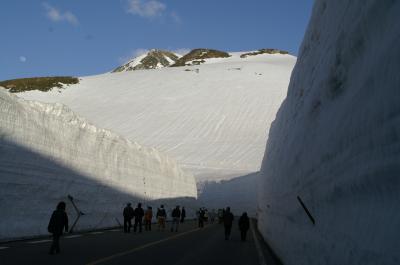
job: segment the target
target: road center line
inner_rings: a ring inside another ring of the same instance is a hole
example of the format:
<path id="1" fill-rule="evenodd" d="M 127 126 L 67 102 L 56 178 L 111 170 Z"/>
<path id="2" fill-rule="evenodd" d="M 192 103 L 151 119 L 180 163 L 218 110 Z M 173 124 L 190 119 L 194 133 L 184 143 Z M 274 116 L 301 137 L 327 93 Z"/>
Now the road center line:
<path id="1" fill-rule="evenodd" d="M 198 228 L 176 235 L 157 241 L 146 244 L 123 252 L 119 253 L 88 263 L 87 265 L 93 265 L 103 263 L 107 261 L 130 254 L 143 249 L 162 243 L 171 240 L 197 231 L 202 230 L 201 228 Z"/>
<path id="2" fill-rule="evenodd" d="M 49 242 L 53 241 L 50 239 L 45 239 L 47 240 L 44 240 L 32 241 L 26 243 L 32 244 L 36 244 L 41 243 Z"/>
<path id="3" fill-rule="evenodd" d="M 68 236 L 65 236 L 65 238 L 70 239 L 71 238 L 75 238 L 83 236 L 81 235 L 72 235 Z"/>
<path id="4" fill-rule="evenodd" d="M 4 246 L 0 246 L 0 250 L 7 249 L 10 247 Z"/>
<path id="5" fill-rule="evenodd" d="M 92 233 L 88 233 L 92 235 L 102 234 L 105 232 L 90 232 Z"/>
<path id="6" fill-rule="evenodd" d="M 267 265 L 264 255 L 262 250 L 258 239 L 254 229 L 254 225 L 252 221 L 250 226 L 252 231 L 253 237 L 255 244 L 259 260 L 259 264 L 262 265 Z"/>

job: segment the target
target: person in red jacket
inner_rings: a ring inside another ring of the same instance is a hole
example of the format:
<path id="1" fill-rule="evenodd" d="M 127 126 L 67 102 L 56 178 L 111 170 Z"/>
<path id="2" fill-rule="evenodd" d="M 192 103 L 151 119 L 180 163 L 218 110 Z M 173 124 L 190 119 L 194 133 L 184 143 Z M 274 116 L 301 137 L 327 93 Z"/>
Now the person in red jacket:
<path id="1" fill-rule="evenodd" d="M 55 211 L 53 211 L 53 212 L 48 225 L 48 230 L 51 234 L 52 232 L 53 239 L 49 252 L 49 254 L 60 253 L 60 247 L 59 240 L 62 235 L 65 227 L 65 232 L 68 232 L 68 217 L 65 211 L 66 207 L 66 206 L 65 202 L 61 201 L 62 202 L 59 202 Z"/>
<path id="2" fill-rule="evenodd" d="M 153 208 L 149 206 L 146 211 L 144 217 L 145 227 L 145 231 L 151 231 L 151 223 L 153 214 L 152 209 Z"/>

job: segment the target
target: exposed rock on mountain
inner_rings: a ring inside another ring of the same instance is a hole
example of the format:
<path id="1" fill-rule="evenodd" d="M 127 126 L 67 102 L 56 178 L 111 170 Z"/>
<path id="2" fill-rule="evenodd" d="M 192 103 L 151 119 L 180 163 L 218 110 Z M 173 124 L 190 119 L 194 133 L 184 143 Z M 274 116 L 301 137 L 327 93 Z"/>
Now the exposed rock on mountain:
<path id="1" fill-rule="evenodd" d="M 169 66 L 175 63 L 179 58 L 177 54 L 168 51 L 153 49 L 147 53 L 137 57 L 133 59 L 127 63 L 113 70 L 113 72 L 120 72 L 136 70 L 153 69 L 161 68 Z"/>
<path id="2" fill-rule="evenodd" d="M 55 87 L 60 88 L 73 84 L 79 84 L 79 79 L 75 77 L 62 76 L 60 77 L 44 77 L 24 78 L 11 80 L 1 81 L 0 86 L 5 87 L 3 88 L 9 89 L 10 92 L 15 93 L 33 90 L 48 91 Z"/>
<path id="3" fill-rule="evenodd" d="M 267 48 L 269 49 L 263 49 L 257 50 L 259 51 L 245 53 L 240 56 L 242 58 L 246 58 L 248 56 L 254 56 L 262 54 L 290 54 L 286 51 L 277 49 L 273 49 Z"/>
<path id="4" fill-rule="evenodd" d="M 214 58 L 226 58 L 231 56 L 228 53 L 221 51 L 210 49 L 194 49 L 187 54 L 178 59 L 175 64 L 172 65 L 173 67 L 180 66 L 194 65 L 198 65 L 205 62 L 205 59 Z"/>

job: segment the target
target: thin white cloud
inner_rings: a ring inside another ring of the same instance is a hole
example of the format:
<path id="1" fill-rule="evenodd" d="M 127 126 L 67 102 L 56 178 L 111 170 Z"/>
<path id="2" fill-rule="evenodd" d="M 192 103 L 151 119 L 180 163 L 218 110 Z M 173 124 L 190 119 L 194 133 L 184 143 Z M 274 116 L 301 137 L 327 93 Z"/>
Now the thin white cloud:
<path id="1" fill-rule="evenodd" d="M 161 2 L 154 0 L 128 0 L 128 7 L 127 12 L 136 15 L 147 18 L 153 18 L 162 16 L 167 8 L 165 4 Z"/>
<path id="2" fill-rule="evenodd" d="M 182 23 L 182 19 L 181 18 L 177 13 L 173 11 L 173 12 L 170 13 L 170 15 L 172 19 L 174 22 L 179 24 Z"/>
<path id="3" fill-rule="evenodd" d="M 135 49 L 132 53 L 134 57 L 136 57 L 140 56 L 149 52 L 149 49 L 137 48 L 139 49 Z"/>
<path id="4" fill-rule="evenodd" d="M 156 0 L 126 0 L 128 4 L 128 7 L 126 11 L 128 13 L 149 19 L 153 19 L 159 17 L 167 18 L 178 24 L 182 23 L 182 19 L 176 11 L 166 12 L 167 8 L 166 4 Z"/>
<path id="5" fill-rule="evenodd" d="M 173 52 L 182 56 L 185 55 L 191 51 L 191 49 L 187 48 L 177 48 L 179 49 L 175 49 Z"/>
<path id="6" fill-rule="evenodd" d="M 186 48 L 180 48 L 173 51 L 173 52 L 182 56 L 189 53 L 191 50 L 192 49 Z"/>
<path id="7" fill-rule="evenodd" d="M 72 12 L 68 11 L 62 12 L 56 8 L 52 6 L 47 3 L 43 3 L 43 6 L 46 10 L 46 16 L 51 20 L 55 22 L 60 22 L 64 21 L 69 23 L 75 26 L 79 25 L 79 22 L 77 18 Z"/>
<path id="8" fill-rule="evenodd" d="M 25 63 L 27 60 L 28 59 L 24 56 L 20 56 L 19 59 L 20 62 Z"/>
<path id="9" fill-rule="evenodd" d="M 122 57 L 119 58 L 118 61 L 120 64 L 124 64 L 131 60 L 132 59 L 136 57 L 140 56 L 149 52 L 149 49 L 139 48 L 137 49 L 136 49 L 131 52 L 126 56 Z"/>

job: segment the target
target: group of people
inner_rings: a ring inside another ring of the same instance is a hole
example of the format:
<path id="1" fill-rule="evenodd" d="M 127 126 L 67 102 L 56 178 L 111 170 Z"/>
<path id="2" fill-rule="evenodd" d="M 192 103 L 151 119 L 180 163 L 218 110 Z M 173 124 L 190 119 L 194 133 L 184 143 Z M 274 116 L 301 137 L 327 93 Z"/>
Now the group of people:
<path id="1" fill-rule="evenodd" d="M 234 217 L 230 209 L 230 207 L 228 207 L 222 211 L 221 221 L 224 225 L 225 235 L 225 240 L 229 240 L 230 238 L 233 223 Z M 250 221 L 248 216 L 246 212 L 244 212 L 240 218 L 238 223 L 240 232 L 241 232 L 241 241 L 246 241 L 247 231 L 249 230 L 250 226 Z"/>
<path id="2" fill-rule="evenodd" d="M 143 210 L 141 203 L 138 203 L 137 208 L 133 209 L 130 202 L 123 210 L 124 224 L 124 232 L 129 233 L 132 226 L 132 219 L 134 219 L 133 231 L 135 232 L 138 230 L 140 234 L 142 231 L 142 223 L 144 219 L 145 231 L 151 231 L 151 227 L 153 216 L 153 211 L 151 206 L 148 206 L 146 211 Z M 179 227 L 179 223 L 183 223 L 186 217 L 186 211 L 184 207 L 180 210 L 180 206 L 176 206 L 173 210 L 171 215 L 172 219 L 171 232 L 173 231 L 177 232 Z M 156 218 L 159 230 L 165 230 L 166 225 L 167 213 L 163 204 L 157 210 L 156 214 Z"/>
<path id="3" fill-rule="evenodd" d="M 218 209 L 218 215 L 219 223 L 223 223 L 224 227 L 225 235 L 225 240 L 229 240 L 231 233 L 234 217 L 229 206 L 225 209 Z M 214 223 L 215 218 L 217 214 L 214 209 L 209 213 L 206 208 L 202 207 L 197 211 L 198 225 L 199 229 L 204 227 L 204 222 L 210 220 L 211 223 Z M 250 224 L 249 217 L 245 211 L 239 219 L 239 229 L 241 232 L 241 240 L 244 241 L 246 240 L 247 232 L 250 228 Z"/>
<path id="4" fill-rule="evenodd" d="M 139 229 L 140 234 L 142 231 L 142 224 L 144 215 L 149 216 L 149 210 L 151 214 L 151 207 L 149 207 L 146 211 L 146 215 L 142 207 L 141 203 L 138 203 L 137 208 L 133 209 L 130 202 L 126 206 L 123 211 L 124 223 L 124 232 L 129 234 L 132 226 L 132 219 L 134 219 L 134 223 L 133 228 L 134 232 L 135 232 Z M 146 220 L 145 218 L 146 231 L 148 227 Z M 151 216 L 152 218 L 152 213 Z M 150 228 L 151 230 L 151 225 Z"/>
<path id="5" fill-rule="evenodd" d="M 140 202 L 134 210 L 132 207 L 130 202 L 123 210 L 124 224 L 124 232 L 129 233 L 132 226 L 132 219 L 134 219 L 133 229 L 135 233 L 137 231 L 142 232 L 142 223 L 144 219 L 145 231 L 151 231 L 151 227 L 153 215 L 152 207 L 148 206 L 146 211 L 143 210 L 141 202 Z M 53 236 L 53 240 L 48 254 L 60 253 L 60 248 L 59 241 L 64 231 L 68 233 L 68 217 L 65 210 L 66 206 L 66 202 L 59 202 L 55 211 L 53 212 L 48 225 L 48 230 Z M 176 206 L 172 211 L 171 218 L 172 216 L 171 232 L 176 231 L 177 233 L 180 223 L 183 223 L 186 217 L 186 211 L 184 207 Z M 220 221 L 224 224 L 225 236 L 225 240 L 229 240 L 231 233 L 234 217 L 229 206 L 223 212 L 222 216 L 219 215 Z M 245 211 L 239 219 L 239 228 L 241 232 L 241 240 L 245 242 L 248 229 L 249 231 L 250 224 L 249 219 Z M 163 204 L 157 210 L 156 217 L 159 230 L 165 230 L 166 225 L 167 213 Z M 204 227 L 204 223 L 206 220 L 206 208 L 200 208 L 198 212 L 198 224 L 200 228 Z"/>
<path id="6" fill-rule="evenodd" d="M 141 203 L 138 203 L 137 207 L 135 210 L 131 207 L 131 203 L 128 203 L 123 212 L 124 220 L 124 232 L 129 233 L 132 225 L 131 221 L 134 217 L 134 232 L 136 232 L 139 226 L 139 232 L 142 232 L 142 221 L 144 216 L 145 230 L 147 231 L 151 231 L 151 226 L 153 214 L 152 207 L 149 206 L 145 213 L 141 207 Z M 225 236 L 225 240 L 229 240 L 231 233 L 234 217 L 229 207 L 222 210 L 222 216 L 220 216 L 220 222 L 224 223 Z M 176 206 L 172 211 L 171 218 L 172 216 L 171 232 L 176 231 L 177 233 L 180 223 L 183 223 L 186 216 L 185 208 L 180 209 L 180 206 Z M 199 228 L 204 228 L 204 222 L 209 220 L 213 223 L 216 215 L 214 210 L 206 216 L 207 209 L 203 207 L 197 211 L 198 223 Z M 241 233 L 241 240 L 245 242 L 250 225 L 249 218 L 245 211 L 239 219 L 239 229 Z M 159 230 L 164 230 L 167 216 L 166 210 L 162 204 L 157 210 L 156 216 Z"/>

